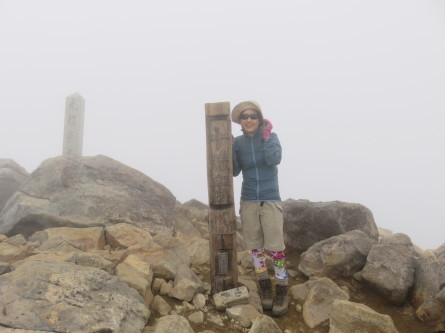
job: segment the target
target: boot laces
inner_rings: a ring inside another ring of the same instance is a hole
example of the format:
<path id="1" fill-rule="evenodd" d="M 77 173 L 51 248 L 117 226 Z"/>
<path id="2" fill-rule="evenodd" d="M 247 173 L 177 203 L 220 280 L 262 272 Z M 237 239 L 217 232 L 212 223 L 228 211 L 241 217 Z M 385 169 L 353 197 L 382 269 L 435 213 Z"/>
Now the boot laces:
<path id="1" fill-rule="evenodd" d="M 272 298 L 272 287 L 270 279 L 265 279 L 263 280 L 259 280 L 260 288 L 260 292 L 262 297 L 265 298 Z"/>
<path id="2" fill-rule="evenodd" d="M 276 294 L 275 303 L 279 305 L 283 305 L 286 297 L 287 297 L 287 291 L 288 287 L 284 285 L 276 285 Z"/>

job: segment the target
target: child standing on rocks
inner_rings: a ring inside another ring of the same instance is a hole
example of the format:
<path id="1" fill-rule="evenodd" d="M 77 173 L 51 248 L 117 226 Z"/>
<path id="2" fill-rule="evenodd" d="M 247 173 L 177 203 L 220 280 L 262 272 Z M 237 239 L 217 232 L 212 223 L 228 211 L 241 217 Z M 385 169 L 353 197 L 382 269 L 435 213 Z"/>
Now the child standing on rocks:
<path id="1" fill-rule="evenodd" d="M 242 170 L 243 179 L 241 192 L 240 215 L 242 226 L 242 232 L 245 248 L 251 251 L 252 259 L 259 284 L 259 291 L 262 303 L 263 309 L 268 310 L 272 309 L 272 315 L 284 315 L 288 308 L 288 276 L 284 254 L 283 223 L 282 209 L 278 183 L 278 171 L 277 166 L 281 161 L 282 150 L 277 135 L 271 132 L 273 127 L 271 122 L 263 117 L 260 106 L 255 101 L 246 101 L 240 103 L 233 108 L 231 116 L 233 122 L 241 125 L 244 134 L 235 138 L 233 144 L 233 175 L 237 177 Z M 265 250 L 268 250 L 273 263 L 275 275 L 275 299 L 273 299 L 272 284 L 267 272 Z"/>

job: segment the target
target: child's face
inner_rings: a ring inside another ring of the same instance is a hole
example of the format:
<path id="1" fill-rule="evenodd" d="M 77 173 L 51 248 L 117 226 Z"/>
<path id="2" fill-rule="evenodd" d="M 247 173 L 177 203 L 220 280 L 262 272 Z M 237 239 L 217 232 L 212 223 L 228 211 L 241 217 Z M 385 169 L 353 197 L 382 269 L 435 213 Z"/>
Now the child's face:
<path id="1" fill-rule="evenodd" d="M 257 111 L 248 109 L 248 110 L 243 111 L 240 117 L 240 122 L 243 129 L 248 135 L 253 135 L 258 128 L 260 124 L 260 117 Z"/>

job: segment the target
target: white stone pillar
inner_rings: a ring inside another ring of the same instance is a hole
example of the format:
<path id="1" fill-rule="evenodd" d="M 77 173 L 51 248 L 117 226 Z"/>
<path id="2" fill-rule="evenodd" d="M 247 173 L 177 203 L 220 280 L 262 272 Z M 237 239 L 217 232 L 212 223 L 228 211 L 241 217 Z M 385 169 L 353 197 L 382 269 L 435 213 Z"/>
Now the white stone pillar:
<path id="1" fill-rule="evenodd" d="M 82 156 L 83 140 L 84 118 L 85 105 L 85 101 L 83 97 L 78 93 L 74 93 L 66 98 L 65 113 L 64 131 L 63 150 L 63 155 L 66 156 L 78 157 Z"/>

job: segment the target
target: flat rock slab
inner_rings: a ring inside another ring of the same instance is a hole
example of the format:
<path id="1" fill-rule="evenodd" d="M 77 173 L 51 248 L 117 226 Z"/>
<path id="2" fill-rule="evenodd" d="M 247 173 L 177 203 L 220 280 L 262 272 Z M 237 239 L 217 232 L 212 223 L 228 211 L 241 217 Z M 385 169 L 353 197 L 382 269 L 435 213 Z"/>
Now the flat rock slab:
<path id="1" fill-rule="evenodd" d="M 224 310 L 228 307 L 240 304 L 247 304 L 249 301 L 249 294 L 248 289 L 244 286 L 240 287 L 231 289 L 215 294 L 213 297 L 215 304 L 216 309 L 220 310 Z"/>
<path id="2" fill-rule="evenodd" d="M 378 313 L 370 308 L 363 304 L 355 303 L 344 300 L 336 300 L 333 305 L 330 320 L 330 333 L 346 333 L 369 332 L 399 333 L 394 324 L 390 316 Z"/>
<path id="3" fill-rule="evenodd" d="M 101 331 L 126 332 L 141 332 L 150 314 L 142 298 L 135 289 L 131 288 L 117 278 L 100 269 L 80 266 L 73 263 L 31 261 L 23 264 L 13 271 L 0 276 L 0 325 L 22 329 L 47 331 L 68 332 L 97 332 Z"/>

